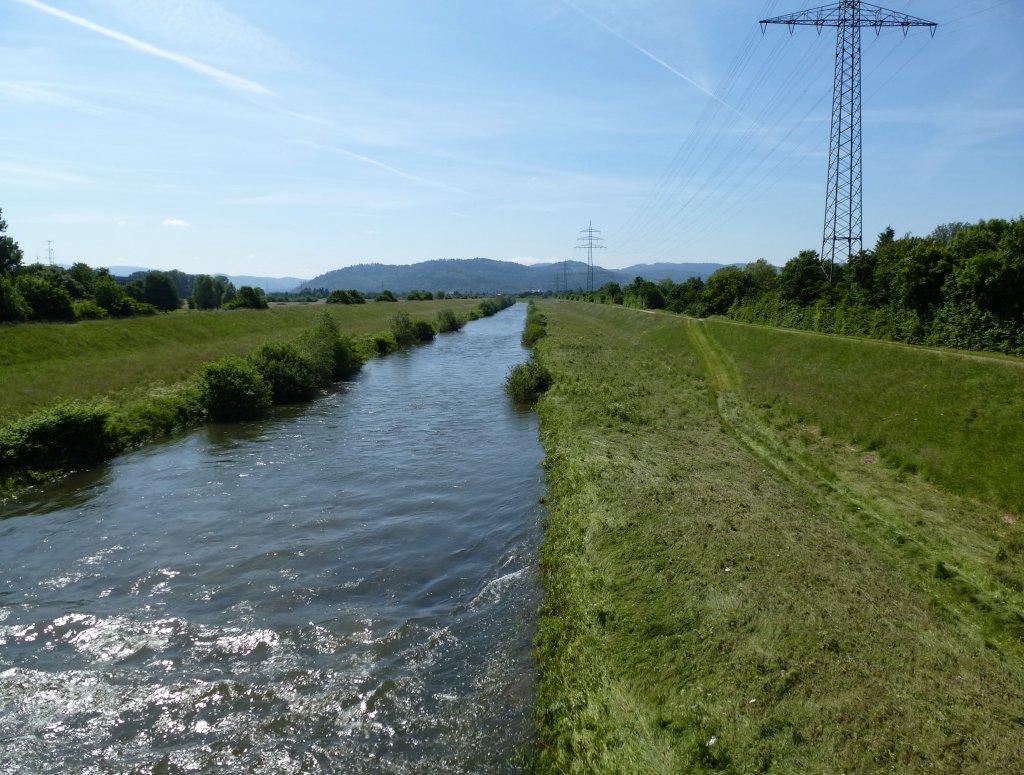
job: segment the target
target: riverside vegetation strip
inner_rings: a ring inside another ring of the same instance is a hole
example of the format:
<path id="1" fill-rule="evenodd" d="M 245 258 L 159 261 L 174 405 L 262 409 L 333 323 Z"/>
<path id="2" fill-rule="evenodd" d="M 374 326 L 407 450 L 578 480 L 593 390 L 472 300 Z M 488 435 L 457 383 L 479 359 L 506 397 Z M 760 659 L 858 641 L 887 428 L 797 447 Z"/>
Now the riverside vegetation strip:
<path id="1" fill-rule="evenodd" d="M 433 338 L 435 330 L 456 331 L 465 320 L 493 314 L 513 302 L 509 297 L 493 299 L 358 305 L 289 305 L 264 311 L 182 312 L 160 317 L 61 324 L 25 324 L 2 327 L 0 348 L 0 496 L 9 495 L 21 487 L 106 460 L 119 451 L 195 425 L 206 419 L 238 419 L 262 413 L 271 404 L 306 400 L 331 381 L 350 375 L 365 358 Z M 437 324 L 412 318 L 411 314 L 437 316 Z"/>
<path id="2" fill-rule="evenodd" d="M 537 357 L 553 374 L 553 386 L 537 403 L 549 493 L 541 567 L 545 593 L 537 641 L 539 772 L 1019 772 L 1024 755 L 1024 547 L 1014 487 L 966 481 L 988 464 L 963 460 L 977 442 L 966 429 L 951 431 L 946 447 L 890 422 L 883 439 L 865 385 L 872 382 L 883 406 L 898 379 L 901 412 L 928 409 L 916 424 L 954 426 L 964 405 L 1000 389 L 975 407 L 981 434 L 991 421 L 1012 439 L 1024 433 L 1021 413 L 998 414 L 1024 394 L 1024 371 L 1017 362 L 981 363 L 923 351 L 890 362 L 870 349 L 886 345 L 820 337 L 796 347 L 782 332 L 590 304 L 540 301 L 549 332 L 536 346 Z M 1006 470 L 1018 484 L 1024 469 L 1020 444 L 1006 450 Z"/>

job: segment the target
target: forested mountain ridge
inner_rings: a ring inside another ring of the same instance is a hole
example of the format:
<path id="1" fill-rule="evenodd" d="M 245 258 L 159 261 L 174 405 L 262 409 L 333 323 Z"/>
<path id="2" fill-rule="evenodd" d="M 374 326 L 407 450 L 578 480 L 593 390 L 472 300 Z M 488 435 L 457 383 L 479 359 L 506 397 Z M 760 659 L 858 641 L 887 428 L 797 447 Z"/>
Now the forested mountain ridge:
<path id="1" fill-rule="evenodd" d="M 529 265 L 477 257 L 470 259 L 437 259 L 408 265 L 362 264 L 334 270 L 320 275 L 305 283 L 305 287 L 333 289 L 353 288 L 369 294 L 385 289 L 402 294 L 414 289 L 425 289 L 464 293 L 517 293 L 527 291 L 552 291 L 560 289 L 587 288 L 588 282 L 586 262 L 576 261 Z M 609 282 L 628 283 L 639 274 L 651 280 L 669 279 L 680 281 L 693 277 L 707 277 L 723 265 L 707 263 L 681 264 L 660 263 L 635 266 L 613 270 L 595 266 L 593 281 L 595 289 Z"/>

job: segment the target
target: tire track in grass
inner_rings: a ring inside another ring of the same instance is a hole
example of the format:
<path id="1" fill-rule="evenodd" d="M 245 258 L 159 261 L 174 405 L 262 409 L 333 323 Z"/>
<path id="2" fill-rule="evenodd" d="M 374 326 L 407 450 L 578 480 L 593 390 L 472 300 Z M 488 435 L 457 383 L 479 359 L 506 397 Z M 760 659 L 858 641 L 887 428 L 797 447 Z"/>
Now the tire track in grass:
<path id="1" fill-rule="evenodd" d="M 995 534 L 982 535 L 972 527 L 992 520 L 992 508 L 974 500 L 945 493 L 916 475 L 907 475 L 876 463 L 878 458 L 854 446 L 822 438 L 818 429 L 804 429 L 803 438 L 791 428 L 776 428 L 763 413 L 743 399 L 740 372 L 720 345 L 708 333 L 704 321 L 688 318 L 682 323 L 711 385 L 717 412 L 724 428 L 772 470 L 826 507 L 822 511 L 838 520 L 849 535 L 930 595 L 931 599 L 987 645 L 1012 658 L 1020 666 L 1024 665 L 1024 594 L 1017 578 L 1000 573 L 994 562 L 1006 554 Z"/>

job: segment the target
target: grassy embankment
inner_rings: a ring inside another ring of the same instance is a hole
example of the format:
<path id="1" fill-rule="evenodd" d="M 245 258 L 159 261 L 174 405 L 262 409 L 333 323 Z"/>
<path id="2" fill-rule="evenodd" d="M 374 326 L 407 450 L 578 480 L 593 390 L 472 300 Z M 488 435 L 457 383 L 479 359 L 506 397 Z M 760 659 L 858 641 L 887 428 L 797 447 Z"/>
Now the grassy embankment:
<path id="1" fill-rule="evenodd" d="M 273 305 L 268 309 L 177 313 L 119 320 L 85 321 L 73 324 L 45 323 L 0 326 L 0 423 L 64 399 L 91 400 L 102 398 L 117 405 L 137 400 L 144 391 L 185 381 L 201 364 L 229 355 L 246 355 L 266 341 L 287 341 L 314 324 L 317 316 L 326 309 L 338 322 L 342 332 L 359 340 L 389 329 L 388 318 L 401 309 L 418 319 L 434 320 L 441 309 L 451 309 L 465 315 L 480 305 L 478 299 L 448 299 L 444 300 L 352 305 L 297 304 Z"/>
<path id="2" fill-rule="evenodd" d="M 1016 364 L 955 360 L 942 354 L 876 351 L 882 345 L 819 336 L 793 344 L 795 334 L 595 305 L 541 302 L 549 333 L 536 347 L 555 382 L 538 404 L 548 480 L 548 518 L 541 559 L 545 593 L 538 646 L 540 772 L 1012 772 L 1024 761 L 1024 527 L 1017 524 L 1024 444 L 1004 449 L 1010 484 L 990 469 L 977 434 L 1009 438 L 1024 435 L 1024 370 Z M 882 444 L 899 464 L 889 464 L 867 442 Z M 902 412 L 902 423 L 878 412 Z M 948 432 L 948 446 L 932 443 Z"/>
<path id="3" fill-rule="evenodd" d="M 272 404 L 307 400 L 322 387 L 353 372 L 365 358 L 432 338 L 436 330 L 457 330 L 461 320 L 496 312 L 500 305 L 488 300 L 446 300 L 439 302 L 354 305 L 287 305 L 263 311 L 194 312 L 155 317 L 78 323 L 4 326 L 0 334 L 0 496 L 7 496 L 24 486 L 102 462 L 120 451 L 193 426 L 207 419 L 232 419 L 261 415 Z"/>

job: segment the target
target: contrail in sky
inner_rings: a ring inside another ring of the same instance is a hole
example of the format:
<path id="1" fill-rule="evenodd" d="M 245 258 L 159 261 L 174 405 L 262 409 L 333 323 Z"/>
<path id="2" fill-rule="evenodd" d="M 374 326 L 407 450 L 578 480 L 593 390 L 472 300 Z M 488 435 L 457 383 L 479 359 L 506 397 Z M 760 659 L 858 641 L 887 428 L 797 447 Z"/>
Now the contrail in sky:
<path id="1" fill-rule="evenodd" d="M 258 83 L 216 68 L 189 57 L 165 50 L 135 38 L 100 25 L 37 0 L 14 0 L 22 4 L 130 46 L 140 51 L 175 63 L 190 70 L 213 79 L 222 85 L 235 90 L 259 94 L 274 94 L 271 90 Z"/>
<path id="2" fill-rule="evenodd" d="M 398 176 L 425 186 L 442 189 L 462 194 L 467 193 L 463 190 L 452 186 L 413 175 L 405 172 L 378 160 L 362 155 L 346 149 L 331 145 L 323 145 L 308 143 L 309 147 L 324 149 L 362 162 L 369 165 L 377 167 Z"/>
<path id="3" fill-rule="evenodd" d="M 760 124 L 717 96 L 699 83 L 673 67 L 648 50 L 637 44 L 582 8 L 578 6 L 569 0 L 561 0 L 564 4 L 653 61 L 723 106 L 727 109 L 759 129 L 764 129 Z"/>

